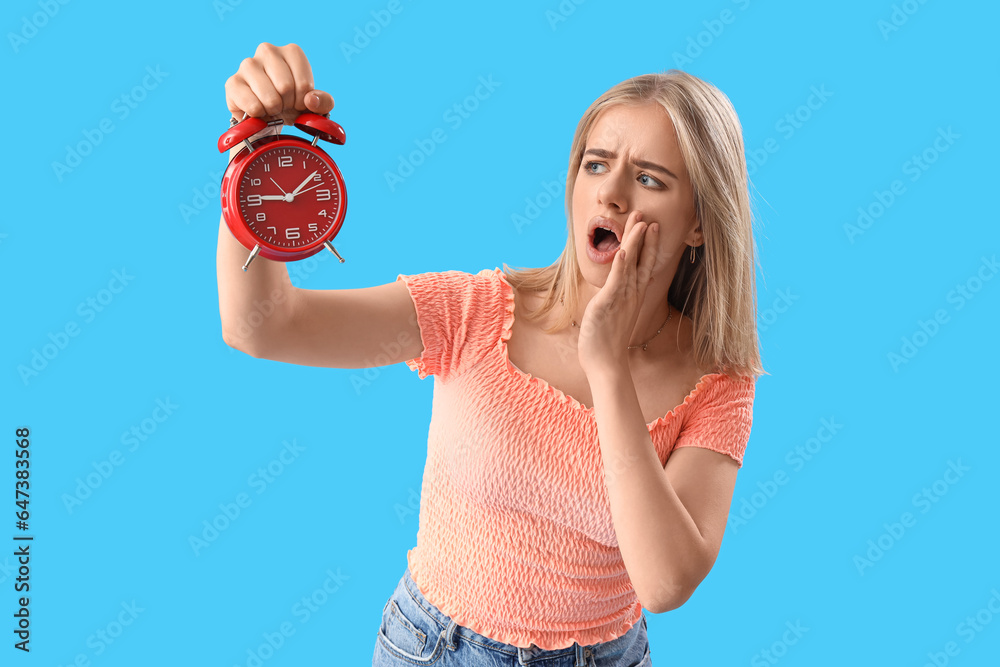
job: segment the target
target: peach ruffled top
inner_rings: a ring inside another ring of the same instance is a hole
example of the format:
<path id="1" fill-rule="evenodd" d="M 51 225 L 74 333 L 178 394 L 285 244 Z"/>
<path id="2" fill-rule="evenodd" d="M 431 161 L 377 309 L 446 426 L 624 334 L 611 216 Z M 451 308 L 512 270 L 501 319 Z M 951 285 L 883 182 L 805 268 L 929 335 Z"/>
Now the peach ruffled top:
<path id="1" fill-rule="evenodd" d="M 625 634 L 641 617 L 642 609 L 625 568 L 617 542 L 606 489 L 595 414 L 572 397 L 509 363 L 506 346 L 514 318 L 514 290 L 498 268 L 473 274 L 451 271 L 396 276 L 405 283 L 414 304 L 424 349 L 422 355 L 405 363 L 422 378 L 435 376 L 427 456 L 423 477 L 416 546 L 406 553 L 412 577 L 425 598 L 458 623 L 484 636 L 515 646 L 554 649 L 605 642 Z M 694 446 L 730 455 L 741 466 L 751 427 L 754 383 L 751 377 L 735 380 L 721 373 L 704 375 L 682 403 L 647 426 L 662 465 L 677 447 Z"/>

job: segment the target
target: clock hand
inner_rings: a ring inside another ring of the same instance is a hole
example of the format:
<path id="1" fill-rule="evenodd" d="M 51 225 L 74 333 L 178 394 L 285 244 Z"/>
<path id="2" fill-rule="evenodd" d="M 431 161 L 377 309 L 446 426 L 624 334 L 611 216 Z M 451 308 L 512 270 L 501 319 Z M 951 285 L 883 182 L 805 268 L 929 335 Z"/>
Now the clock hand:
<path id="1" fill-rule="evenodd" d="M 278 188 L 283 194 L 287 194 L 275 180 L 274 180 L 272 176 L 270 179 Z"/>
<path id="2" fill-rule="evenodd" d="M 297 195 L 302 194 L 318 187 L 324 184 L 321 182 L 311 187 L 296 193 L 293 194 Z"/>
<path id="3" fill-rule="evenodd" d="M 307 192 L 323 184 L 322 182 L 304 190 L 299 190 L 302 188 L 314 177 L 317 172 L 313 171 L 298 187 L 295 191 L 281 195 L 260 195 L 260 200 L 277 201 L 283 201 L 292 202 L 295 196 L 304 192 Z M 272 182 L 283 192 L 285 191 L 271 178 Z"/>
<path id="4" fill-rule="evenodd" d="M 304 180 L 291 194 L 293 196 L 300 194 L 301 189 L 305 187 L 305 186 L 315 175 L 318 171 L 314 171 L 308 175 Z"/>

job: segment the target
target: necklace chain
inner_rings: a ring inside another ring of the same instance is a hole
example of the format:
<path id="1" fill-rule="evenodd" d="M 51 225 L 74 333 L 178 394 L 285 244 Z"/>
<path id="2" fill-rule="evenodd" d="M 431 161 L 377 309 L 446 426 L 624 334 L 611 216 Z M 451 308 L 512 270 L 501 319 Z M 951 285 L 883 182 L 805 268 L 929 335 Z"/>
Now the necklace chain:
<path id="1" fill-rule="evenodd" d="M 626 350 L 641 348 L 644 352 L 648 344 L 658 335 L 659 335 L 666 324 L 671 318 L 672 313 L 670 305 L 668 302 L 668 315 L 655 334 L 650 339 L 643 343 L 635 345 L 628 346 Z M 572 322 L 573 327 L 579 328 L 575 318 Z M 560 302 L 564 304 L 564 300 L 561 297 Z"/>

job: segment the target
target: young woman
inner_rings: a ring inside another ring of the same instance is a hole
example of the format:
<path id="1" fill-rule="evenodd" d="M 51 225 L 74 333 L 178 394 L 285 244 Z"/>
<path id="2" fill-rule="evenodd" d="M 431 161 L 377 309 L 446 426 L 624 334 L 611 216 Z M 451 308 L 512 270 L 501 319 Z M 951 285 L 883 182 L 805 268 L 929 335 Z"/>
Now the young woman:
<path id="1" fill-rule="evenodd" d="M 736 478 L 750 433 L 755 380 L 762 373 L 755 322 L 755 251 L 741 126 L 728 98 L 715 87 L 684 72 L 632 77 L 604 93 L 583 114 L 571 147 L 566 191 L 567 243 L 556 263 L 539 269 L 399 275 L 393 283 L 363 289 L 307 290 L 292 287 L 284 264 L 257 257 L 251 271 L 241 271 L 247 252 L 220 223 L 217 278 L 224 340 L 254 357 L 332 368 L 361 368 L 398 347 L 393 360 L 436 380 L 416 546 L 407 553 L 408 566 L 387 602 L 376 638 L 373 665 L 652 665 L 643 608 L 658 614 L 681 606 L 708 574 L 720 549 Z M 279 116 L 288 124 L 303 110 L 326 114 L 334 105 L 329 93 L 315 90 L 311 68 L 300 47 L 262 44 L 226 83 L 227 106 L 235 118 Z M 271 298 L 276 310 L 246 338 L 235 327 L 262 298 Z"/>

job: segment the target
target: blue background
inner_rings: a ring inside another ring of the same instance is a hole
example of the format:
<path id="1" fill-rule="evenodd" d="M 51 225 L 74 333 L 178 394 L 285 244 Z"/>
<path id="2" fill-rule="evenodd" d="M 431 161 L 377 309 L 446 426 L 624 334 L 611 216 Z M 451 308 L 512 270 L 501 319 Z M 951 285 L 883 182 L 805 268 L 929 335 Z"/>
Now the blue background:
<path id="1" fill-rule="evenodd" d="M 433 384 L 400 364 L 363 371 L 304 367 L 261 360 L 228 348 L 221 338 L 215 261 L 220 209 L 216 187 L 227 159 L 214 146 L 228 122 L 223 83 L 262 41 L 300 44 L 311 61 L 317 86 L 333 93 L 348 144 L 331 150 L 346 178 L 350 208 L 336 245 L 346 264 L 326 252 L 288 267 L 297 288 L 339 289 L 391 283 L 398 273 L 549 265 L 562 249 L 566 231 L 561 196 L 526 226 L 513 222 L 565 169 L 576 122 L 593 99 L 625 77 L 677 67 L 709 80 L 728 94 L 740 115 L 752 170 L 760 262 L 758 288 L 764 376 L 758 381 L 753 431 L 735 492 L 726 537 L 713 571 L 685 606 L 664 615 L 648 614 L 653 664 L 920 665 L 926 664 L 995 665 L 1000 646 L 997 495 L 996 333 L 1000 283 L 991 267 L 999 247 L 995 206 L 997 5 L 985 2 L 750 2 L 642 3 L 627 8 L 594 1 L 470 5 L 410 2 L 349 58 L 343 50 L 388 2 L 317 3 L 296 11 L 263 2 L 99 3 L 15 0 L 4 4 L 5 198 L 0 243 L 4 298 L 3 431 L 31 428 L 31 655 L 12 649 L 14 447 L 1 458 L 0 602 L 3 664 L 70 665 L 81 654 L 94 665 L 241 665 L 286 621 L 296 630 L 263 665 L 369 664 L 382 609 L 414 544 Z M 390 189 L 384 176 L 437 127 L 448 136 L 405 181 Z M 189 541 L 243 492 L 252 502 L 197 554 Z M 456 128 L 443 115 L 489 76 L 501 84 Z M 66 498 L 118 450 L 119 464 L 85 498 L 68 506 Z M 276 459 L 287 441 L 303 449 L 263 488 L 250 477 Z M 322 588 L 331 571 L 339 588 L 306 617 L 296 605 Z M 96 143 L 69 172 L 56 173 L 70 146 Z M 138 615 L 110 644 L 99 641 L 97 631 L 114 632 L 124 605 Z M 50 357 L 36 374 L 21 375 L 47 344 Z M 122 437 L 134 426 L 147 432 L 133 451 Z M 115 271 L 131 276 L 117 294 L 109 290 Z M 861 207 L 873 213 L 867 228 L 855 228 Z M 156 401 L 175 406 L 161 423 Z M 104 299 L 100 312 L 87 310 L 86 299 Z M 812 445 L 808 461 L 794 452 Z"/>

